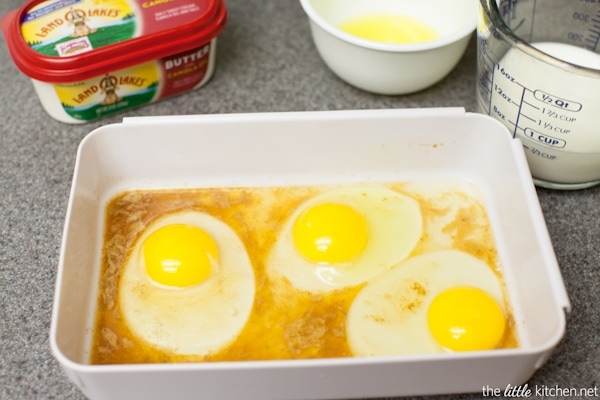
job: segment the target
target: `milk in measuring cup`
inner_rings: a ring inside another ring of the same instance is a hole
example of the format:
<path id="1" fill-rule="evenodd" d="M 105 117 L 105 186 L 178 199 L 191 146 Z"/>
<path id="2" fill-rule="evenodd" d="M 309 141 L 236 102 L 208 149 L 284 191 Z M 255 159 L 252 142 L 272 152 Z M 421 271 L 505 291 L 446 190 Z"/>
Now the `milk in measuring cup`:
<path id="1" fill-rule="evenodd" d="M 575 189 L 600 184 L 600 83 L 600 55 L 596 53 L 600 48 L 600 4 L 595 1 L 567 2 L 563 0 L 545 0 L 542 7 L 536 0 L 503 1 L 497 0 L 480 0 L 480 13 L 478 27 L 478 111 L 490 115 L 503 123 L 514 136 L 522 141 L 531 172 L 538 185 L 554 188 Z"/>
<path id="2" fill-rule="evenodd" d="M 488 113 L 503 122 L 515 136 L 522 140 L 532 175 L 544 186 L 543 182 L 550 182 L 558 185 L 590 182 L 600 179 L 600 126 L 597 113 L 584 113 L 586 107 L 600 110 L 600 101 L 585 79 L 571 79 L 565 83 L 564 71 L 545 63 L 532 64 L 531 56 L 513 47 L 492 69 L 492 86 Z M 574 58 L 579 65 L 600 67 L 600 56 L 587 50 L 557 43 L 538 43 L 533 46 L 558 58 Z"/>
<path id="3" fill-rule="evenodd" d="M 547 42 L 531 43 L 531 45 L 537 49 L 556 58 L 570 63 L 589 68 L 598 69 L 600 70 L 600 54 L 594 53 L 586 49 L 563 43 Z"/>

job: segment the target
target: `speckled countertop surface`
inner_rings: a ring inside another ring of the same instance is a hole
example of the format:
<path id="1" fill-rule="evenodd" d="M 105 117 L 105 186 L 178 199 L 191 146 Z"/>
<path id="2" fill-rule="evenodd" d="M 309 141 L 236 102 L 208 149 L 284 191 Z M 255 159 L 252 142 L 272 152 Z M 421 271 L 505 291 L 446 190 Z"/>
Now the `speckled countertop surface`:
<path id="1" fill-rule="evenodd" d="M 11 61 L 4 41 L 0 42 L 0 250 L 0 399 L 82 399 L 80 392 L 68 381 L 50 352 L 48 339 L 59 250 L 77 146 L 84 136 L 98 126 L 119 121 L 125 116 L 354 109 L 370 109 L 459 106 L 475 112 L 475 83 L 476 53 L 474 39 L 456 69 L 443 81 L 430 89 L 408 96 L 388 97 L 369 94 L 353 88 L 336 78 L 321 61 L 313 45 L 304 13 L 297 0 L 228 0 L 230 19 L 224 32 L 219 38 L 216 71 L 212 81 L 202 89 L 123 114 L 85 125 L 68 125 L 54 121 L 42 110 L 28 78 L 19 73 Z M 600 197 L 600 186 L 580 191 L 564 192 L 538 189 L 539 198 L 572 304 L 572 312 L 568 315 L 566 334 L 550 360 L 529 380 L 529 385 L 566 388 L 597 388 L 600 384 Z M 0 7 L 1 16 L 23 4 L 24 0 L 1 0 Z M 442 399 L 473 399 L 482 397 L 481 393 L 434 397 Z"/>

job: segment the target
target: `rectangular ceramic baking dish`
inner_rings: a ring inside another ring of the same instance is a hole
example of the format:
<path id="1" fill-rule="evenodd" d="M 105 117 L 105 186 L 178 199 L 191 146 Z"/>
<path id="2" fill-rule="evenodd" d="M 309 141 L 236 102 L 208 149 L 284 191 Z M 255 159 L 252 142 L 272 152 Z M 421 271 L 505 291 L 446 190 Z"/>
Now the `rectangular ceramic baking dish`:
<path id="1" fill-rule="evenodd" d="M 565 331 L 565 315 L 570 305 L 520 142 L 510 136 L 505 128 L 490 117 L 469 113 L 460 108 L 340 111 L 127 118 L 121 123 L 97 128 L 82 141 L 78 150 L 61 251 L 50 338 L 53 353 L 72 382 L 90 399 L 313 399 L 381 397 L 481 391 L 483 386 L 495 388 L 523 384 L 549 357 Z M 170 364 L 89 365 L 88 358 L 98 291 L 103 215 L 107 201 L 119 191 L 135 188 L 168 188 L 308 184 L 397 180 L 444 179 L 465 179 L 478 185 L 483 193 L 511 295 L 518 317 L 522 346 L 514 349 L 449 354 L 331 359 Z"/>

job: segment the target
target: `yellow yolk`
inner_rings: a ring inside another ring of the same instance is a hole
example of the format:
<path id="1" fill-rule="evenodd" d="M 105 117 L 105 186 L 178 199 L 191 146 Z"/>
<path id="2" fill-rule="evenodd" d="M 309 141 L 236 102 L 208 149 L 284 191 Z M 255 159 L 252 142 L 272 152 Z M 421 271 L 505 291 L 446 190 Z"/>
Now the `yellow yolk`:
<path id="1" fill-rule="evenodd" d="M 293 235 L 295 246 L 304 257 L 313 262 L 325 264 L 347 262 L 362 252 L 368 240 L 368 231 L 366 219 L 362 214 L 352 207 L 347 205 L 334 203 L 324 203 L 313 206 L 304 211 L 295 222 L 293 228 Z"/>
<path id="2" fill-rule="evenodd" d="M 502 339 L 504 334 L 506 322 L 502 309 L 494 299 L 481 289 L 470 287 L 455 287 L 442 292 L 434 298 L 428 310 L 427 319 L 429 328 L 433 336 L 438 343 L 447 349 L 457 351 L 489 350 L 497 347 Z"/>
<path id="3" fill-rule="evenodd" d="M 400 15 L 386 14 L 370 14 L 363 16 L 355 17 L 346 21 L 339 25 L 339 28 L 346 32 L 358 37 L 373 41 L 396 44 L 416 43 L 430 41 L 440 37 L 437 32 L 426 24 L 414 19 Z"/>
<path id="4" fill-rule="evenodd" d="M 188 287 L 201 283 L 211 274 L 212 264 L 218 262 L 218 248 L 214 239 L 203 230 L 194 226 L 183 224 L 170 224 L 162 227 L 153 232 L 143 243 L 143 253 L 146 270 L 151 279 L 159 284 L 181 288 Z"/>

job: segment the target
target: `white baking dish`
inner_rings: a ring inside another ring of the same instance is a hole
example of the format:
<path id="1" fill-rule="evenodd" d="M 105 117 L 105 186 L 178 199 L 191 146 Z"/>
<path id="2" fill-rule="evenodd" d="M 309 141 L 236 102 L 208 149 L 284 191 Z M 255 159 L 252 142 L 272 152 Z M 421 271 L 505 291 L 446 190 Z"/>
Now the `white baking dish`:
<path id="1" fill-rule="evenodd" d="M 378 110 L 128 118 L 119 124 L 104 126 L 89 134 L 82 142 L 78 152 L 62 244 L 50 339 L 53 353 L 71 380 L 91 399 L 303 399 L 356 398 L 481 391 L 484 386 L 496 388 L 522 384 L 546 361 L 565 332 L 565 312 L 571 308 L 519 140 L 513 139 L 502 125 L 487 116 L 466 113 L 460 108 L 439 109 Z M 90 340 L 97 298 L 104 210 L 108 199 L 124 189 L 300 184 L 427 179 L 466 179 L 477 184 L 483 193 L 514 304 L 517 310 L 522 346 L 516 349 L 435 355 L 274 361 L 168 364 L 90 365 L 88 361 Z"/>

